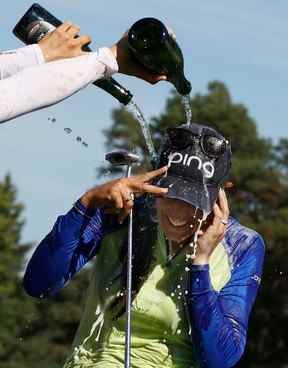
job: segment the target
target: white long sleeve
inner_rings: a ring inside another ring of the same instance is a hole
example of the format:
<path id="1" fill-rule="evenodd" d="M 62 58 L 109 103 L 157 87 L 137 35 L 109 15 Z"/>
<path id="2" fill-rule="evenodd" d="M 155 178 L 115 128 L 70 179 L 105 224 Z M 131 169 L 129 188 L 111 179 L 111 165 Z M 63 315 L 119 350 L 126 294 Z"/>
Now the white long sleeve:
<path id="1" fill-rule="evenodd" d="M 38 65 L 24 69 L 20 72 L 10 77 L 0 81 L 0 123 L 10 120 L 20 115 L 52 105 L 65 99 L 98 79 L 108 78 L 114 73 L 118 71 L 118 66 L 115 57 L 109 48 L 101 48 L 97 51 L 84 56 Z"/>
<path id="2" fill-rule="evenodd" d="M 26 46 L 25 47 L 13 50 L 6 51 L 4 52 L 0 52 L 0 80 L 7 78 L 19 72 L 28 67 L 31 67 L 36 65 L 43 64 L 45 61 L 41 48 L 36 44 L 32 45 Z"/>

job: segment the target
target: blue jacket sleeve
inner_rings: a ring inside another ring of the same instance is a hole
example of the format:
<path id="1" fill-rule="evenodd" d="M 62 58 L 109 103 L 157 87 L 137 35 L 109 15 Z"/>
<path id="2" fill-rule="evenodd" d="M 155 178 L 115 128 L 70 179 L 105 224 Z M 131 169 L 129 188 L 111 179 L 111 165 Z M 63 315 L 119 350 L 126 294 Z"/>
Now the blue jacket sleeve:
<path id="1" fill-rule="evenodd" d="M 254 303 L 261 278 L 264 255 L 264 244 L 262 239 L 258 234 L 249 244 L 243 247 L 245 250 L 238 258 L 236 264 L 233 265 L 231 279 L 220 292 L 216 292 L 211 284 L 209 272 L 209 265 L 197 266 L 191 266 L 189 278 L 189 292 L 187 300 L 189 315 L 192 327 L 193 341 L 198 352 L 202 368 L 225 368 L 233 367 L 240 358 L 245 348 L 249 314 Z"/>
<path id="2" fill-rule="evenodd" d="M 54 294 L 66 284 L 73 276 L 77 272 L 97 253 L 102 239 L 106 234 L 114 230 L 117 225 L 114 216 L 104 214 L 99 208 L 92 214 L 78 201 L 72 209 L 65 215 L 58 218 L 52 230 L 41 242 L 36 249 L 29 262 L 24 277 L 24 287 L 28 294 L 35 297 L 46 297 Z"/>

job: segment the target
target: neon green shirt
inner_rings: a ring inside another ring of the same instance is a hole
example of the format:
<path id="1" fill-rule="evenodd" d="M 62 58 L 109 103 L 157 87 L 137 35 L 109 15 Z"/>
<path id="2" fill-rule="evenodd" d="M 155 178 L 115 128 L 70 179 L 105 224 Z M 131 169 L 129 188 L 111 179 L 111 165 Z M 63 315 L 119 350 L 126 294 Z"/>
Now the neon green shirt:
<path id="1" fill-rule="evenodd" d="M 185 273 L 185 253 L 181 252 L 168 262 L 166 244 L 162 233 L 158 231 L 157 245 L 155 249 L 155 262 L 152 263 L 148 277 L 140 289 L 132 304 L 132 317 L 131 368 L 143 367 L 148 368 L 193 368 L 198 366 L 191 338 L 191 330 L 187 318 L 185 300 L 187 271 Z M 125 336 L 125 314 L 115 321 L 108 308 L 119 291 L 119 275 L 122 269 L 120 262 L 120 247 L 123 231 L 119 231 L 106 237 L 102 243 L 100 251 L 95 260 L 90 285 L 88 289 L 85 308 L 73 345 L 71 353 L 65 364 L 64 368 L 115 368 L 124 366 Z M 221 242 L 215 250 L 210 260 L 210 277 L 215 290 L 219 290 L 230 280 L 230 270 L 227 253 Z"/>

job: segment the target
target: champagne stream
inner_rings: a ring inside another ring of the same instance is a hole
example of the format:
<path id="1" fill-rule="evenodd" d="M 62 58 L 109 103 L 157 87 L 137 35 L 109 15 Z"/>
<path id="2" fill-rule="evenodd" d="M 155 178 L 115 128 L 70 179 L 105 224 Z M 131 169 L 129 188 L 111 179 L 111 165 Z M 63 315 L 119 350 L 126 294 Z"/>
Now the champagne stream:
<path id="1" fill-rule="evenodd" d="M 183 105 L 185 112 L 186 116 L 186 120 L 187 124 L 191 124 L 192 122 L 192 112 L 190 98 L 190 94 L 186 95 L 184 95 L 181 97 L 181 101 Z"/>
<path id="2" fill-rule="evenodd" d="M 145 141 L 149 154 L 151 158 L 154 163 L 157 159 L 157 155 L 153 142 L 149 125 L 144 116 L 138 105 L 134 102 L 136 101 L 131 100 L 127 106 L 127 107 L 131 109 L 133 113 L 136 117 L 140 125 Z"/>

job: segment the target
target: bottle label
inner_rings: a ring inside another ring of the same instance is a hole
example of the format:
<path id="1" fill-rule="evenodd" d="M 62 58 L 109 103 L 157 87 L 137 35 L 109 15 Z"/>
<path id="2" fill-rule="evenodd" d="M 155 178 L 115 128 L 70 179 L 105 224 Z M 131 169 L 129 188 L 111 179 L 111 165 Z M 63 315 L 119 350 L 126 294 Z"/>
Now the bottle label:
<path id="1" fill-rule="evenodd" d="M 29 24 L 27 28 L 27 43 L 30 44 L 38 43 L 45 35 L 55 30 L 57 28 L 56 27 L 49 23 L 40 19 Z"/>

